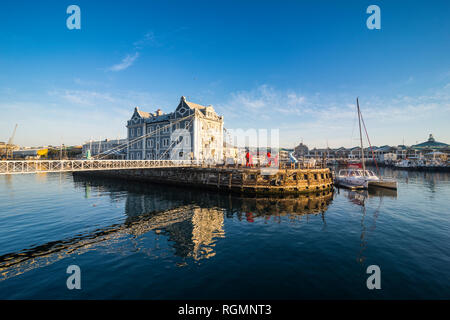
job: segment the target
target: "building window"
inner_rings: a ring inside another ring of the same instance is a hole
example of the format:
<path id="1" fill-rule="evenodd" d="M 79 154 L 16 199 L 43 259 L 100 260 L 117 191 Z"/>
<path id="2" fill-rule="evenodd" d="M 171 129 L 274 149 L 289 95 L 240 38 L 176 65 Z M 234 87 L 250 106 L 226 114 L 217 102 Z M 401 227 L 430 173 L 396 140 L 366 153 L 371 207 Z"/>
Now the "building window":
<path id="1" fill-rule="evenodd" d="M 137 136 L 140 136 L 141 134 L 141 128 L 137 128 Z"/>

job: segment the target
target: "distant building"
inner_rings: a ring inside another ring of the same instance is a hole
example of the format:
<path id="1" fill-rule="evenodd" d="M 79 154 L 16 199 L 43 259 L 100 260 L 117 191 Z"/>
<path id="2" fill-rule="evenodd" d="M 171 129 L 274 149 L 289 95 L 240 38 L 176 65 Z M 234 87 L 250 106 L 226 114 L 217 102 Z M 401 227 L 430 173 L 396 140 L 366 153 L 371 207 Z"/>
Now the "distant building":
<path id="1" fill-rule="evenodd" d="M 19 150 L 20 148 L 18 145 L 10 144 L 4 142 L 0 142 L 0 158 L 5 158 L 6 156 L 11 157 L 14 150 Z"/>
<path id="2" fill-rule="evenodd" d="M 102 140 L 85 142 L 82 147 L 82 157 L 86 158 L 90 156 L 97 156 L 100 154 L 106 158 L 116 158 L 125 159 L 127 152 L 127 145 L 128 139 L 112 139 L 114 140 L 107 139 Z"/>
<path id="3" fill-rule="evenodd" d="M 224 159 L 225 163 L 230 164 L 234 164 L 238 162 L 239 160 L 239 149 L 231 144 L 224 142 L 223 145 L 223 149 Z"/>
<path id="4" fill-rule="evenodd" d="M 420 151 L 436 151 L 444 149 L 448 149 L 450 147 L 448 144 L 441 142 L 437 142 L 434 138 L 432 134 L 430 134 L 428 140 L 422 143 L 421 143 L 411 146 L 412 149 Z"/>
<path id="5" fill-rule="evenodd" d="M 374 158 L 380 162 L 392 162 L 403 159 L 414 158 L 421 158 L 425 155 L 433 156 L 441 154 L 450 155 L 450 145 L 445 143 L 436 141 L 431 133 L 427 141 L 411 146 L 400 145 L 396 146 L 383 145 L 379 147 L 375 146 L 364 147 L 364 155 L 365 159 L 370 160 Z M 334 149 L 328 148 L 316 148 L 308 149 L 308 147 L 301 142 L 294 150 L 294 154 L 298 159 L 305 158 L 311 158 L 320 159 L 325 157 L 329 159 L 361 159 L 361 147 L 357 146 L 350 148 L 346 148 L 342 147 Z"/>
<path id="6" fill-rule="evenodd" d="M 299 144 L 299 145 L 294 148 L 294 156 L 298 159 L 302 158 L 307 156 L 309 151 L 308 147 L 302 143 Z"/>
<path id="7" fill-rule="evenodd" d="M 348 150 L 346 148 L 342 147 L 336 149 L 334 149 L 334 152 L 335 158 L 339 159 L 342 158 L 348 158 Z"/>
<path id="8" fill-rule="evenodd" d="M 14 150 L 12 154 L 14 159 L 39 159 L 42 157 L 46 157 L 48 153 L 48 149 L 47 148 L 41 149 L 33 149 L 29 148 L 31 149 L 26 149 Z"/>
<path id="9" fill-rule="evenodd" d="M 407 158 L 408 147 L 404 145 L 397 145 L 399 146 L 395 147 L 395 153 L 398 160 L 402 159 L 402 160 Z"/>
<path id="10" fill-rule="evenodd" d="M 376 160 L 382 163 L 385 163 L 395 161 L 397 160 L 397 154 L 395 153 L 384 153 L 380 155 Z"/>
<path id="11" fill-rule="evenodd" d="M 323 159 L 325 156 L 325 158 L 334 157 L 334 153 L 332 149 L 328 148 L 314 148 L 309 151 L 309 157 L 317 159 Z"/>
<path id="12" fill-rule="evenodd" d="M 349 149 L 348 158 L 351 159 L 357 159 L 361 158 L 361 147 L 357 146 Z"/>
<path id="13" fill-rule="evenodd" d="M 127 123 L 127 127 L 129 146 L 127 155 L 127 159 L 133 160 L 144 159 L 186 159 L 223 161 L 223 117 L 218 115 L 212 106 L 204 106 L 187 101 L 185 97 L 181 97 L 180 101 L 174 112 L 165 114 L 159 109 L 154 113 L 150 113 L 141 111 L 136 107 L 131 118 Z"/>

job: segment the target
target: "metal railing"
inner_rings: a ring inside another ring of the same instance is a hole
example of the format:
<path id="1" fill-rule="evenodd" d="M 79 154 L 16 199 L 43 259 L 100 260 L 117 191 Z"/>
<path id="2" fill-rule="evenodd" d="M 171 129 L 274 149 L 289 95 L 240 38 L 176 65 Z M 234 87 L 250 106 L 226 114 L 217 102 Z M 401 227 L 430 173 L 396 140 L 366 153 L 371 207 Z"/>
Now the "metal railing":
<path id="1" fill-rule="evenodd" d="M 14 160 L 10 161 L 0 161 L 0 175 L 9 174 L 19 174 L 45 172 L 64 172 L 83 171 L 106 170 L 131 169 L 148 168 L 177 167 L 188 167 L 199 166 L 202 164 L 195 160 L 31 160 L 17 161 Z"/>

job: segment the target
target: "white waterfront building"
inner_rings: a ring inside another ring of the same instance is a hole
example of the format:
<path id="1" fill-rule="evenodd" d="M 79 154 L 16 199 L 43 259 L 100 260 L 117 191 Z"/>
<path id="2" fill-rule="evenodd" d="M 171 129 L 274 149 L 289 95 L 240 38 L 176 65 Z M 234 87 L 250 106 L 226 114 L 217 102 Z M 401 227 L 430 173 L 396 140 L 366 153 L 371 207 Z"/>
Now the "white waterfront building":
<path id="1" fill-rule="evenodd" d="M 174 112 L 165 114 L 159 109 L 154 113 L 140 111 L 137 106 L 131 118 L 127 123 L 127 134 L 128 140 L 127 159 L 132 160 L 137 160 L 148 159 L 152 160 L 165 159 L 180 159 L 221 162 L 223 159 L 223 117 L 218 115 L 212 106 L 204 106 L 187 101 L 183 96 Z"/>

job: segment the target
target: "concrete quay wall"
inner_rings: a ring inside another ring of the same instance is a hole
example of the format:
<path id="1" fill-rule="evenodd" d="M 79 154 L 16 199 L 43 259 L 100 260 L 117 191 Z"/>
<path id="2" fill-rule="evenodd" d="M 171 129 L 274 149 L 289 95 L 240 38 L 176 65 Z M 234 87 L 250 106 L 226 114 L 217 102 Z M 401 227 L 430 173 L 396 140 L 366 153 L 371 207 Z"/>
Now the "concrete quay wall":
<path id="1" fill-rule="evenodd" d="M 174 167 L 170 168 L 128 169 L 96 171 L 74 172 L 73 175 L 95 176 L 140 181 L 144 181 L 188 187 L 197 187 L 223 191 L 250 194 L 284 194 L 307 193 L 331 189 L 333 184 L 331 172 L 328 168 L 312 169 L 288 169 L 254 168 L 196 167 Z"/>

